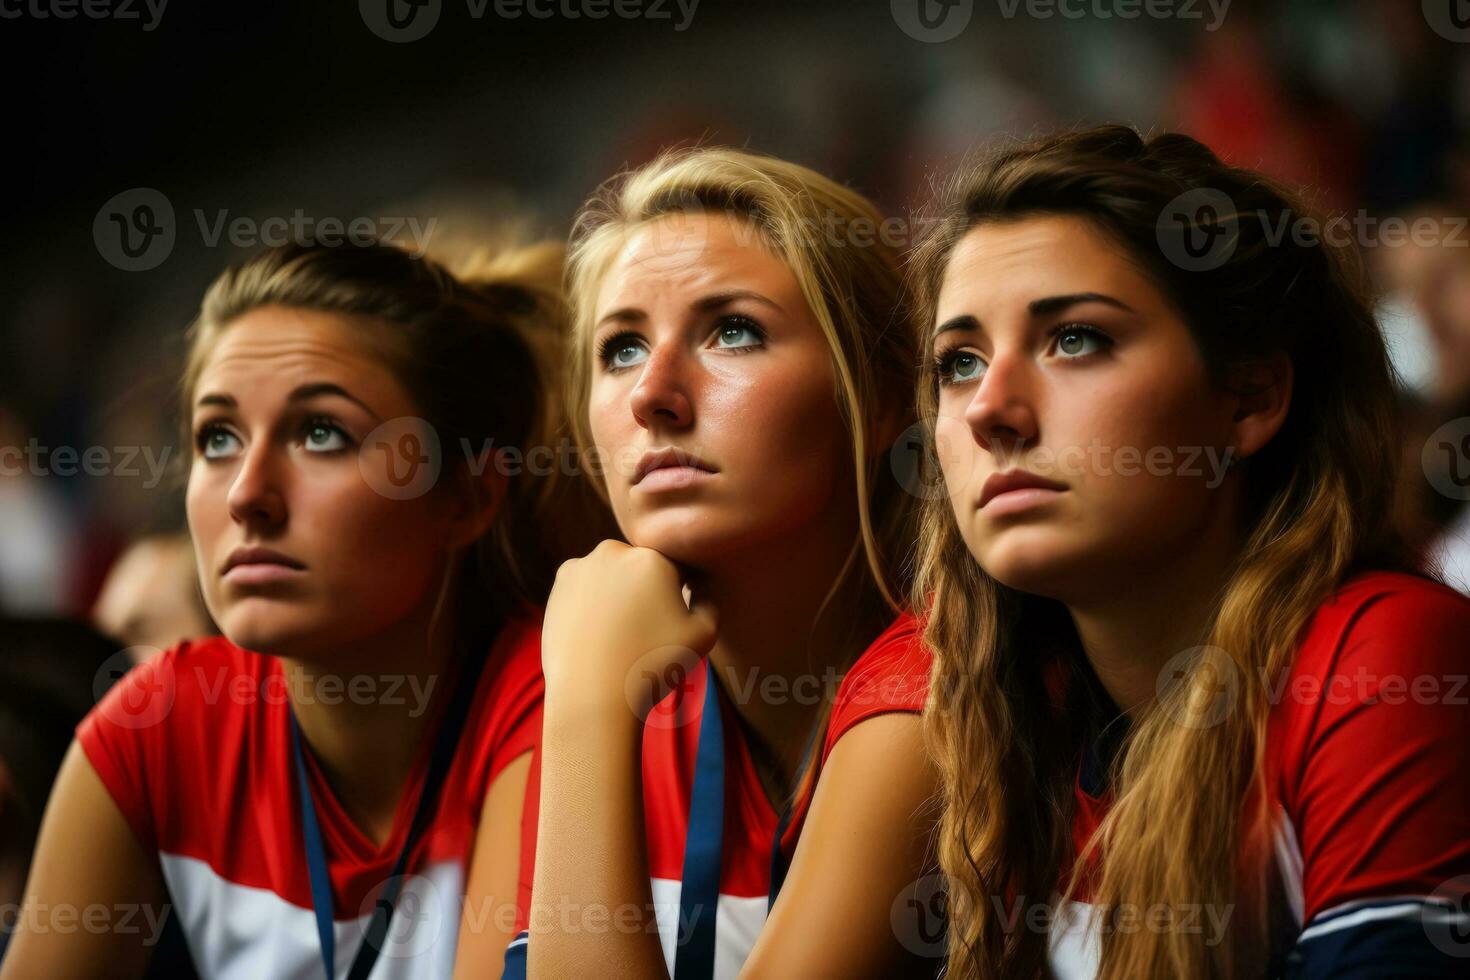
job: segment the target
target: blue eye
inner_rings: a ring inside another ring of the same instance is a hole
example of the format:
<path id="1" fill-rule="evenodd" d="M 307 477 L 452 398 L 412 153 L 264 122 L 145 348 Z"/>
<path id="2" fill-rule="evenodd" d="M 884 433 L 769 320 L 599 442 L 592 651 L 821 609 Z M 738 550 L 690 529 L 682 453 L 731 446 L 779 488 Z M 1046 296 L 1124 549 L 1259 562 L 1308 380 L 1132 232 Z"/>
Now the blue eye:
<path id="1" fill-rule="evenodd" d="M 333 452 L 348 448 L 350 443 L 345 432 L 332 421 L 322 418 L 309 420 L 305 429 L 303 444 L 311 452 Z"/>
<path id="2" fill-rule="evenodd" d="M 1055 329 L 1052 333 L 1058 351 L 1069 359 L 1083 358 L 1107 349 L 1112 343 L 1112 339 L 1098 330 L 1085 324 L 1065 324 Z"/>
<path id="3" fill-rule="evenodd" d="M 598 357 L 607 369 L 614 370 L 633 366 L 642 362 L 647 353 L 635 335 L 626 332 L 614 335 L 602 341 L 598 348 Z"/>
<path id="4" fill-rule="evenodd" d="M 721 349 L 746 349 L 761 346 L 765 340 L 765 334 L 755 322 L 745 317 L 732 317 L 723 318 L 717 334 L 716 348 Z"/>
<path id="5" fill-rule="evenodd" d="M 204 458 L 210 459 L 224 458 L 232 453 L 231 443 L 239 444 L 239 440 L 235 435 L 219 425 L 211 424 L 200 429 L 196 436 L 196 448 Z"/>
<path id="6" fill-rule="evenodd" d="M 986 369 L 986 363 L 975 353 L 958 349 L 952 349 L 941 354 L 935 359 L 934 368 L 941 384 L 946 385 L 962 384 L 981 379 Z"/>

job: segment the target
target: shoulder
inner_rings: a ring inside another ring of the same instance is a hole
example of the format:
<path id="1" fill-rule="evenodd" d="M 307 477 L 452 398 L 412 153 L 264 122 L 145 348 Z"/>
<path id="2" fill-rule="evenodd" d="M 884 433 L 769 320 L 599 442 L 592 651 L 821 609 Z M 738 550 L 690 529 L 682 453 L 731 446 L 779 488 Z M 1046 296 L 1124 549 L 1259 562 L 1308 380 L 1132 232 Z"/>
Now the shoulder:
<path id="1" fill-rule="evenodd" d="M 922 640 L 922 625 L 912 612 L 905 611 L 874 639 L 845 674 L 834 697 L 831 722 L 824 750 L 825 757 L 842 736 L 858 723 L 876 715 L 891 712 L 921 713 L 927 700 L 932 655 Z"/>
<path id="2" fill-rule="evenodd" d="M 1470 599 L 1433 579 L 1405 573 L 1373 571 L 1360 574 L 1343 583 L 1317 610 L 1304 630 L 1293 671 L 1320 676 L 1356 671 L 1378 671 L 1400 674 L 1406 671 L 1470 665 Z"/>

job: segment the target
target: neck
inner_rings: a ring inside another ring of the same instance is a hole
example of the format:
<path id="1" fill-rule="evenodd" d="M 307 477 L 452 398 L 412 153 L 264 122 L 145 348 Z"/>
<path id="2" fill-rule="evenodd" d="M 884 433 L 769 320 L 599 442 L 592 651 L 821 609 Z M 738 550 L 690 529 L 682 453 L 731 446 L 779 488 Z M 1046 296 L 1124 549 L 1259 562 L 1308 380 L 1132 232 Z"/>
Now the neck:
<path id="1" fill-rule="evenodd" d="M 325 652 L 309 662 L 282 657 L 288 695 L 303 737 L 321 767 L 339 804 L 366 836 L 379 846 L 390 836 L 400 797 L 418 752 L 434 705 L 443 700 L 444 674 L 453 657 L 453 619 L 447 609 L 430 637 L 432 598 L 423 607 L 383 632 L 353 642 L 349 648 Z"/>
<path id="2" fill-rule="evenodd" d="M 785 796 L 795 776 L 809 732 L 818 718 L 823 699 L 835 692 L 842 667 L 855 651 L 845 649 L 845 629 L 851 620 L 841 612 L 850 587 L 822 607 L 858 537 L 855 519 L 829 518 L 698 571 L 691 580 L 691 590 L 714 604 L 719 614 L 719 638 L 708 657 L 735 706 L 772 801 Z M 865 562 L 861 550 L 851 560 Z"/>
<path id="3" fill-rule="evenodd" d="M 1173 561 L 1161 561 L 1154 557 L 1098 577 L 1124 586 L 1066 602 L 1087 659 L 1113 702 L 1134 718 L 1155 699 L 1160 672 L 1171 658 L 1186 650 L 1206 643 L 1217 604 L 1227 584 L 1241 544 L 1228 507 L 1218 520 L 1191 539 L 1189 547 L 1176 550 Z"/>

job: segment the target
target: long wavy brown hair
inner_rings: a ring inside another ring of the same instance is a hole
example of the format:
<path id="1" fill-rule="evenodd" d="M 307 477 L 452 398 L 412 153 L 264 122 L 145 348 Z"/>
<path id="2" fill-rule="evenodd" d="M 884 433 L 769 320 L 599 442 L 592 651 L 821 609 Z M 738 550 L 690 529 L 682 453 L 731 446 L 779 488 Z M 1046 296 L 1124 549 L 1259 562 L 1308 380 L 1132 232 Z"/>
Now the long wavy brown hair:
<path id="1" fill-rule="evenodd" d="M 939 286 L 952 249 L 976 225 L 1037 215 L 1078 215 L 1112 238 L 1179 310 L 1205 360 L 1210 384 L 1226 384 L 1232 366 L 1284 351 L 1295 369 L 1292 402 L 1282 427 L 1264 449 L 1242 462 L 1243 545 L 1213 613 L 1207 644 L 1225 653 L 1243 685 L 1223 722 L 1178 724 L 1210 708 L 1219 693 L 1207 670 L 1193 670 L 1136 717 L 1107 768 L 1114 803 L 1084 855 L 1072 855 L 1073 786 L 1084 745 L 1107 715 L 1065 607 L 1058 601 L 1008 588 L 989 576 L 965 547 L 948 497 L 929 500 L 923 516 L 914 602 L 932 602 L 925 635 L 936 656 L 927 733 L 941 769 L 945 797 L 939 849 L 950 892 L 950 976 L 1028 978 L 1047 973 L 1047 935 L 1007 924 L 1003 909 L 1014 900 L 1061 904 L 1090 858 L 1091 903 L 1099 910 L 1191 903 L 1233 910 L 1226 940 L 1214 946 L 1191 930 L 1103 930 L 1100 973 L 1103 978 L 1260 976 L 1265 967 L 1273 910 L 1269 809 L 1262 766 L 1269 706 L 1265 684 L 1290 667 L 1300 629 L 1333 589 L 1359 568 L 1411 568 L 1391 517 L 1399 441 L 1393 372 L 1370 310 L 1367 283 L 1356 248 L 1271 235 L 1286 220 L 1321 220 L 1297 195 L 1257 173 L 1224 164 L 1205 145 L 1178 133 L 1144 138 L 1128 127 L 1106 126 L 1006 146 L 964 170 L 945 187 L 930 232 L 911 258 L 920 322 L 932 325 Z M 1232 206 L 1215 217 L 1231 236 L 1218 262 L 1171 262 L 1168 215 L 1186 193 Z M 937 413 L 937 380 L 931 367 L 919 387 L 918 414 L 932 423 Z M 1052 681 L 1071 677 L 1062 694 Z"/>

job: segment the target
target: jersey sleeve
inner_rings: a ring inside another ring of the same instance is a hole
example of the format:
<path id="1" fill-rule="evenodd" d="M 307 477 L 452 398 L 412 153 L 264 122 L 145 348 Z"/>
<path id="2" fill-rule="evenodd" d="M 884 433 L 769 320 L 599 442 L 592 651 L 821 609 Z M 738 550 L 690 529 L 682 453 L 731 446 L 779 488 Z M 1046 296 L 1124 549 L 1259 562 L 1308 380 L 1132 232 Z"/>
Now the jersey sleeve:
<path id="1" fill-rule="evenodd" d="M 535 747 L 540 739 L 544 697 L 544 680 L 541 669 L 540 624 L 539 620 L 518 623 L 511 627 L 505 639 L 504 658 L 494 682 L 496 689 L 493 696 L 496 738 L 489 758 L 488 777 L 492 782 L 509 763 Z"/>
<path id="2" fill-rule="evenodd" d="M 831 753 L 839 739 L 858 723 L 880 714 L 896 712 L 919 713 L 923 711 L 928 695 L 931 655 L 922 642 L 920 624 L 911 614 L 905 614 L 897 620 L 861 655 L 844 677 L 835 697 L 822 755 L 824 761 Z"/>
<path id="3" fill-rule="evenodd" d="M 154 804 L 168 788 L 159 784 L 159 755 L 168 747 L 168 721 L 175 705 L 178 657 L 186 643 L 128 669 L 78 725 L 75 739 L 146 852 L 158 849 L 157 821 Z"/>
<path id="4" fill-rule="evenodd" d="M 502 980 L 525 980 L 527 969 L 526 963 L 539 811 L 539 789 L 541 766 L 541 746 L 538 742 L 534 748 L 525 796 L 521 825 L 521 856 L 516 908 L 515 936 L 507 948 L 504 960 Z"/>
<path id="5" fill-rule="evenodd" d="M 1420 582 L 1377 593 L 1364 603 L 1344 631 L 1338 654 L 1315 688 L 1288 690 L 1285 697 L 1313 701 L 1284 803 L 1298 838 L 1304 928 L 1287 958 L 1288 978 L 1421 976 L 1470 976 L 1470 728 L 1470 600 L 1432 583 Z"/>

